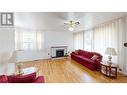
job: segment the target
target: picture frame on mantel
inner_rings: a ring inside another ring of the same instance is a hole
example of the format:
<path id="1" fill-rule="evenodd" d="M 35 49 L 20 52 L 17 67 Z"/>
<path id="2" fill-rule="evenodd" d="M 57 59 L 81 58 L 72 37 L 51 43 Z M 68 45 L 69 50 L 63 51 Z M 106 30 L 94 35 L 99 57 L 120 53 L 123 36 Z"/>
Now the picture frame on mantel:
<path id="1" fill-rule="evenodd" d="M 1 13 L 1 14 L 0 18 L 1 16 L 1 20 L 0 24 L 3 26 L 13 26 L 14 25 L 14 21 L 13 18 L 14 20 L 13 13 L 9 12 L 5 12 Z"/>

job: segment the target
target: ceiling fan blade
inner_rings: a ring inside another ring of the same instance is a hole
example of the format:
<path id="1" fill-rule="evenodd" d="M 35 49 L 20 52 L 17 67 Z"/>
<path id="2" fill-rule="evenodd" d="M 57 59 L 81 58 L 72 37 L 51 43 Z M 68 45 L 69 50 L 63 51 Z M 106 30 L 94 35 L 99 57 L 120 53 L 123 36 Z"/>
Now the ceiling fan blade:
<path id="1" fill-rule="evenodd" d="M 77 23 L 77 25 L 81 23 L 77 22 L 75 22 L 76 25 Z"/>
<path id="2" fill-rule="evenodd" d="M 70 23 L 65 23 L 63 24 L 68 25 Z"/>

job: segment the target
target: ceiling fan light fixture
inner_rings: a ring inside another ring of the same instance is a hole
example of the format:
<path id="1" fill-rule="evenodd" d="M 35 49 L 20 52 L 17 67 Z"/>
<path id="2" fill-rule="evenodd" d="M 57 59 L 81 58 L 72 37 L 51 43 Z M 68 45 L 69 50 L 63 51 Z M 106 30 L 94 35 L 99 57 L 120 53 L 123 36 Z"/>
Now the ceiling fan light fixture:
<path id="1" fill-rule="evenodd" d="M 73 27 L 69 27 L 68 31 L 69 30 L 70 31 L 74 31 L 74 28 Z"/>
<path id="2" fill-rule="evenodd" d="M 79 26 L 80 22 L 76 22 L 76 21 L 71 20 L 67 23 L 63 23 L 66 25 L 68 25 L 68 30 L 70 31 L 74 31 L 74 29 L 78 24 Z"/>

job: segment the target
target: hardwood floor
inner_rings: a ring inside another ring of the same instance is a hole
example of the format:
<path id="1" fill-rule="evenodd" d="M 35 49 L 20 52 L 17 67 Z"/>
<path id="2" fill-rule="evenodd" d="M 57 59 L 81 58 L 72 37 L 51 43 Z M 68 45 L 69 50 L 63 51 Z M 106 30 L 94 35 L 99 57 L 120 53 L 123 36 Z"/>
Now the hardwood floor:
<path id="1" fill-rule="evenodd" d="M 62 59 L 55 59 L 41 60 L 37 61 L 25 62 L 23 64 L 23 68 L 34 66 L 38 69 L 37 74 L 39 75 L 43 75 L 45 78 L 45 82 L 48 83 L 127 83 L 127 77 L 126 77 L 123 75 L 119 73 L 118 72 L 118 77 L 116 79 L 107 77 L 103 75 L 98 71 L 92 71 L 80 64 L 75 61 L 70 59 L 71 58 L 64 58 Z"/>

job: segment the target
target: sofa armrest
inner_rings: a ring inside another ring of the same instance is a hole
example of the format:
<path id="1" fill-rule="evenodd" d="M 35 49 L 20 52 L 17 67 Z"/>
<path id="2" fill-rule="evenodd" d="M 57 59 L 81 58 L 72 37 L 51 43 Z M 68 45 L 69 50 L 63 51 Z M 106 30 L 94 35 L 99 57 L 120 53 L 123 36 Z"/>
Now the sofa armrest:
<path id="1" fill-rule="evenodd" d="M 70 53 L 73 54 L 75 54 L 75 52 Z"/>
<path id="2" fill-rule="evenodd" d="M 44 83 L 44 76 L 38 76 L 33 83 Z"/>
<path id="3" fill-rule="evenodd" d="M 0 83 L 7 83 L 8 81 L 8 79 L 6 75 L 0 75 Z"/>
<path id="4" fill-rule="evenodd" d="M 71 54 L 79 55 L 78 54 L 78 53 L 72 52 Z"/>
<path id="5" fill-rule="evenodd" d="M 101 67 L 100 60 L 95 60 L 95 64 L 97 65 L 95 65 L 99 70 Z"/>

